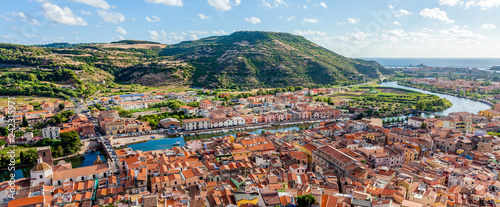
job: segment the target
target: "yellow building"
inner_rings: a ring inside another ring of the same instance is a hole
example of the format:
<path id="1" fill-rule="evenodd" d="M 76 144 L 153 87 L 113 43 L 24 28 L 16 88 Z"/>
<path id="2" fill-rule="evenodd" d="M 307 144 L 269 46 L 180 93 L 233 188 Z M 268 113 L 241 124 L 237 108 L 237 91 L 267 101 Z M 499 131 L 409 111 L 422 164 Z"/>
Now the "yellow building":
<path id="1" fill-rule="evenodd" d="M 486 117 L 490 120 L 494 117 L 496 116 L 500 116 L 500 112 L 495 110 L 490 109 L 486 109 L 488 110 L 480 111 L 478 114 L 478 115 Z"/>
<path id="2" fill-rule="evenodd" d="M 296 146 L 306 154 L 308 158 L 308 163 L 312 163 L 312 156 L 311 158 L 312 151 L 316 150 L 317 148 L 315 146 L 308 143 L 302 145 L 297 142 L 293 144 Z"/>
<path id="3" fill-rule="evenodd" d="M 252 204 L 257 205 L 258 200 L 258 196 L 253 199 L 249 200 L 250 199 L 243 198 L 241 199 L 236 201 L 237 203 L 237 205 L 238 207 L 243 205 L 246 204 Z M 235 193 L 235 197 L 236 199 L 236 195 Z"/>
<path id="4" fill-rule="evenodd" d="M 250 155 L 250 151 L 246 148 L 240 148 L 238 149 L 234 149 L 231 153 L 233 157 L 238 156 L 248 156 Z"/>

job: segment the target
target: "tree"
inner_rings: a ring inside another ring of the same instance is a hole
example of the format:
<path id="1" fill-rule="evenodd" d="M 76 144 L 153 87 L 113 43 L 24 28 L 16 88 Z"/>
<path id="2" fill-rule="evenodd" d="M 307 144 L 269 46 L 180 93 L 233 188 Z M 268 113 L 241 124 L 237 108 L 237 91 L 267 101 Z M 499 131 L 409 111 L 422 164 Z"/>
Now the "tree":
<path id="1" fill-rule="evenodd" d="M 195 107 L 199 107 L 200 103 L 201 102 L 191 102 L 187 104 L 188 106 Z"/>
<path id="2" fill-rule="evenodd" d="M 22 127 L 28 127 L 29 126 L 26 116 L 23 116 L 22 121 Z"/>
<path id="3" fill-rule="evenodd" d="M 0 136 L 6 136 L 10 133 L 9 132 L 8 128 L 4 127 L 0 127 Z"/>
<path id="4" fill-rule="evenodd" d="M 35 149 L 30 149 L 26 151 L 21 151 L 20 155 L 20 159 L 21 163 L 26 164 L 24 163 L 31 164 L 35 164 L 37 159 L 37 153 Z"/>
<path id="5" fill-rule="evenodd" d="M 58 106 L 60 110 L 63 110 L 65 107 L 66 106 L 62 103 L 61 102 Z"/>
<path id="6" fill-rule="evenodd" d="M 365 113 L 363 112 L 359 114 L 357 118 L 357 119 L 361 119 L 366 117 Z"/>
<path id="7" fill-rule="evenodd" d="M 417 102 L 415 106 L 417 110 L 420 110 L 421 111 L 425 109 L 427 105 L 424 101 L 421 100 Z"/>
<path id="8" fill-rule="evenodd" d="M 51 150 L 53 151 L 52 155 L 55 157 L 60 157 L 64 155 L 64 150 L 61 145 L 57 145 L 57 147 L 55 147 Z"/>
<path id="9" fill-rule="evenodd" d="M 313 204 L 316 203 L 316 198 L 310 194 L 304 194 L 306 195 L 297 196 L 296 199 L 298 206 L 299 207 L 309 207 Z"/>
<path id="10" fill-rule="evenodd" d="M 120 117 L 122 117 L 129 118 L 133 116 L 133 113 L 127 110 L 122 110 L 118 112 Z"/>
<path id="11" fill-rule="evenodd" d="M 426 129 L 427 128 L 425 123 L 422 122 L 421 126 L 419 127 L 422 129 Z"/>
<path id="12" fill-rule="evenodd" d="M 65 132 L 60 134 L 61 141 L 61 145 L 64 146 L 64 151 L 65 155 L 69 154 L 73 154 L 78 152 L 80 151 L 83 144 L 82 144 L 77 131 L 68 131 L 70 132 Z"/>

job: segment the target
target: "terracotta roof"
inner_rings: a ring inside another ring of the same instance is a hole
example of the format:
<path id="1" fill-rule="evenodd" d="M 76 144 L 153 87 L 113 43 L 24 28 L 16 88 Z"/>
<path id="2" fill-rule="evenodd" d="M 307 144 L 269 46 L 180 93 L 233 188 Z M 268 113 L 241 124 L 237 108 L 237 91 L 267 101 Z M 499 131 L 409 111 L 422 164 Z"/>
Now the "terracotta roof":
<path id="1" fill-rule="evenodd" d="M 321 147 L 317 150 L 320 150 L 331 156 L 341 162 L 345 164 L 346 163 L 350 161 L 355 160 L 353 158 L 349 156 L 344 153 L 343 153 L 337 149 L 329 145 Z"/>
<path id="2" fill-rule="evenodd" d="M 66 178 L 78 177 L 86 175 L 91 175 L 91 174 L 107 172 L 108 170 L 108 165 L 106 164 L 101 164 L 99 165 L 95 165 L 66 170 L 58 171 L 54 172 L 54 175 L 53 180 L 68 179 Z"/>
<path id="3" fill-rule="evenodd" d="M 53 200 L 52 196 L 48 195 L 41 195 L 39 196 L 29 197 L 18 199 L 13 200 L 8 203 L 8 207 L 27 206 L 32 206 L 30 205 L 37 206 L 36 204 L 44 204 L 44 202 L 50 202 Z"/>

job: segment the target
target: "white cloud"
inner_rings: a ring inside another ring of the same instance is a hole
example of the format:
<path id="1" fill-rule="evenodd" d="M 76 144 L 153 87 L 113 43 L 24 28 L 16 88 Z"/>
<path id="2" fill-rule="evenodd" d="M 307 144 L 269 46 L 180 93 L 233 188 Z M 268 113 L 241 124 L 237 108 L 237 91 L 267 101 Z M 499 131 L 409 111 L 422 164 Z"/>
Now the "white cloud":
<path id="1" fill-rule="evenodd" d="M 207 16 L 203 14 L 199 13 L 200 14 L 197 14 L 201 20 L 209 20 L 212 18 L 209 16 Z"/>
<path id="2" fill-rule="evenodd" d="M 307 31 L 299 30 L 294 30 L 294 34 L 302 36 L 307 36 L 305 35 L 314 36 L 326 36 L 326 33 L 320 31 L 306 30 Z"/>
<path id="3" fill-rule="evenodd" d="M 393 25 L 400 26 L 401 26 L 401 23 L 397 22 L 399 21 L 395 21 L 394 20 Z"/>
<path id="4" fill-rule="evenodd" d="M 289 16 L 287 19 L 287 21 L 291 21 L 295 19 L 295 16 Z"/>
<path id="5" fill-rule="evenodd" d="M 462 2 L 459 1 L 461 0 L 439 0 L 439 4 L 442 5 L 455 6 Z"/>
<path id="6" fill-rule="evenodd" d="M 148 30 L 148 33 L 153 37 L 159 37 L 159 35 L 157 31 L 153 30 Z"/>
<path id="7" fill-rule="evenodd" d="M 271 2 L 267 0 L 262 0 L 262 4 L 261 5 L 267 8 L 279 8 L 281 6 L 288 7 L 288 6 L 284 0 L 274 0 Z"/>
<path id="8" fill-rule="evenodd" d="M 126 39 L 122 36 L 120 35 L 116 38 L 119 40 L 123 40 Z"/>
<path id="9" fill-rule="evenodd" d="M 407 15 L 411 15 L 413 13 L 411 12 L 410 12 L 404 9 L 401 9 L 397 12 L 396 12 L 395 16 L 398 17 Z"/>
<path id="10" fill-rule="evenodd" d="M 355 23 L 359 22 L 359 19 L 349 18 L 348 19 L 348 23 L 353 24 L 357 24 Z"/>
<path id="11" fill-rule="evenodd" d="M 8 17 L 4 15 L 1 15 L 0 17 L 6 21 L 10 21 L 12 20 Z"/>
<path id="12" fill-rule="evenodd" d="M 19 18 L 21 21 L 34 25 L 39 26 L 41 25 L 39 21 L 38 20 L 27 16 L 22 12 L 14 12 L 10 13 L 11 16 Z"/>
<path id="13" fill-rule="evenodd" d="M 500 5 L 500 0 L 469 0 L 465 5 L 466 8 L 468 8 L 472 6 L 479 7 L 484 10 L 485 9 L 487 9 L 495 7 L 499 7 Z"/>
<path id="14" fill-rule="evenodd" d="M 436 19 L 446 23 L 452 23 L 455 21 L 448 18 L 446 12 L 441 10 L 438 8 L 428 9 L 430 8 L 426 8 L 419 12 L 422 17 L 424 17 L 432 19 Z"/>
<path id="15" fill-rule="evenodd" d="M 321 1 L 323 2 L 319 2 L 321 3 L 314 5 L 316 6 L 320 6 L 324 8 L 328 8 L 328 7 L 325 2 Z"/>
<path id="16" fill-rule="evenodd" d="M 125 35 L 129 33 L 126 31 L 126 30 L 119 26 L 117 26 L 115 32 L 121 35 Z"/>
<path id="17" fill-rule="evenodd" d="M 109 23 L 113 23 L 118 24 L 116 23 L 122 22 L 125 20 L 125 16 L 122 14 L 118 12 L 110 12 L 103 10 L 98 10 L 98 15 L 102 17 L 104 21 Z"/>
<path id="18" fill-rule="evenodd" d="M 145 2 L 156 4 L 163 4 L 167 6 L 183 6 L 183 0 L 145 0 Z"/>
<path id="19" fill-rule="evenodd" d="M 62 8 L 54 4 L 48 3 L 44 3 L 42 6 L 42 12 L 46 18 L 52 21 L 60 24 L 71 25 L 79 25 L 83 26 L 88 24 L 87 23 L 83 18 L 76 16 L 70 8 L 66 7 Z"/>
<path id="20" fill-rule="evenodd" d="M 215 35 L 224 35 L 229 34 L 223 30 L 218 30 L 216 31 L 212 31 L 212 34 Z"/>
<path id="21" fill-rule="evenodd" d="M 401 29 L 393 29 L 395 30 L 390 30 L 384 31 L 384 32 L 381 36 L 382 40 L 387 41 L 395 42 L 400 40 L 407 39 L 408 34 L 403 30 Z"/>
<path id="22" fill-rule="evenodd" d="M 251 17 L 249 18 L 245 18 L 245 22 L 246 21 L 253 24 L 261 23 L 261 22 L 260 18 L 255 17 Z"/>
<path id="23" fill-rule="evenodd" d="M 190 39 L 195 40 L 199 39 L 198 35 L 206 35 L 209 33 L 205 31 L 187 31 L 187 33 L 190 38 Z"/>
<path id="24" fill-rule="evenodd" d="M 92 16 L 92 13 L 88 10 L 80 10 L 80 13 L 84 14 L 82 15 Z"/>
<path id="25" fill-rule="evenodd" d="M 362 41 L 366 40 L 367 37 L 371 37 L 373 35 L 364 32 L 358 31 L 359 32 L 352 33 L 348 33 L 351 39 L 357 40 L 358 41 Z"/>
<path id="26" fill-rule="evenodd" d="M 461 28 L 458 26 L 453 26 L 452 28 L 448 29 L 444 29 L 439 31 L 440 34 L 451 39 L 483 39 L 486 37 L 480 34 L 476 34 L 471 31 L 467 30 L 467 27 Z"/>
<path id="27" fill-rule="evenodd" d="M 234 6 L 238 6 L 241 2 L 241 0 L 207 0 L 208 4 L 218 10 L 225 11 L 229 10 Z"/>
<path id="28" fill-rule="evenodd" d="M 319 23 L 319 20 L 315 18 L 305 18 L 301 21 L 304 23 L 312 23 L 316 24 Z"/>
<path id="29" fill-rule="evenodd" d="M 305 9 L 307 9 L 309 8 L 305 5 L 303 5 L 304 10 Z"/>
<path id="30" fill-rule="evenodd" d="M 102 9 L 107 10 L 111 7 L 110 6 L 105 0 L 72 0 L 75 2 L 82 3 L 98 8 Z"/>
<path id="31" fill-rule="evenodd" d="M 148 17 L 148 16 L 145 17 L 147 22 L 161 22 L 161 19 L 158 17 L 153 15 L 152 17 Z"/>
<path id="32" fill-rule="evenodd" d="M 496 26 L 494 24 L 490 23 L 484 23 L 486 24 L 482 24 L 481 27 L 481 28 L 490 30 L 491 29 L 496 29 Z"/>

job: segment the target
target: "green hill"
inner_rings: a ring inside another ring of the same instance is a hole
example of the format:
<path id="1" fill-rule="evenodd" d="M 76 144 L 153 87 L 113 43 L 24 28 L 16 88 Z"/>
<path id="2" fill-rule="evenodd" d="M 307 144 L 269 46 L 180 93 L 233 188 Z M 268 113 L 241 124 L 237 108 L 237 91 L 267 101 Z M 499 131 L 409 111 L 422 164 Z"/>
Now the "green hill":
<path id="1" fill-rule="evenodd" d="M 32 46 L 9 44 L 0 44 L 0 95 L 4 94 L 56 96 L 61 97 L 75 96 L 92 97 L 98 92 L 113 90 L 115 83 L 126 84 L 136 84 L 148 87 L 162 87 L 173 88 L 194 86 L 212 88 L 244 89 L 270 87 L 336 85 L 346 85 L 359 83 L 375 79 L 390 72 L 376 62 L 344 57 L 315 44 L 303 37 L 285 33 L 267 32 L 252 32 L 244 31 L 225 36 L 209 37 L 194 41 L 187 41 L 172 45 L 166 45 L 154 42 L 135 40 L 125 40 L 114 43 L 85 43 L 79 44 L 57 43 L 45 45 Z"/>
<path id="2" fill-rule="evenodd" d="M 189 63 L 195 68 L 192 76 L 193 86 L 206 86 L 226 88 L 245 87 L 255 88 L 262 87 L 285 87 L 289 85 L 299 85 L 306 86 L 319 84 L 328 85 L 354 84 L 380 77 L 380 74 L 390 73 L 385 68 L 373 61 L 368 61 L 347 58 L 317 45 L 303 37 L 285 33 L 267 32 L 252 32 L 242 31 L 226 36 L 209 37 L 194 41 L 188 41 L 169 46 L 160 52 L 160 56 L 169 56 Z"/>

